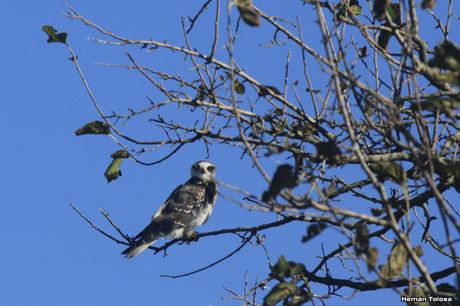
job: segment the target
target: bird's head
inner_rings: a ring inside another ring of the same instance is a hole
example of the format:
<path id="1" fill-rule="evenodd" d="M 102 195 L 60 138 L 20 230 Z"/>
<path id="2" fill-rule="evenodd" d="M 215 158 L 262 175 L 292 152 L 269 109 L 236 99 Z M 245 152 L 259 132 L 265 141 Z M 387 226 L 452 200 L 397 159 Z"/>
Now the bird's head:
<path id="1" fill-rule="evenodd" d="M 191 175 L 193 178 L 197 178 L 207 182 L 211 182 L 215 180 L 214 179 L 216 174 L 216 168 L 214 164 L 208 161 L 198 161 L 193 164 L 191 168 Z"/>

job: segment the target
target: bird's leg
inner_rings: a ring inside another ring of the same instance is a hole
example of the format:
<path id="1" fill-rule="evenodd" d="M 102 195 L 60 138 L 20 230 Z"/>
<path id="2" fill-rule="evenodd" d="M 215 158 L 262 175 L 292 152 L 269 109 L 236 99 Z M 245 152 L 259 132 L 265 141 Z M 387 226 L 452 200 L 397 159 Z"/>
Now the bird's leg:
<path id="1" fill-rule="evenodd" d="M 192 231 L 187 231 L 185 232 L 183 237 L 181 237 L 189 243 L 198 240 L 198 232 L 191 230 Z"/>

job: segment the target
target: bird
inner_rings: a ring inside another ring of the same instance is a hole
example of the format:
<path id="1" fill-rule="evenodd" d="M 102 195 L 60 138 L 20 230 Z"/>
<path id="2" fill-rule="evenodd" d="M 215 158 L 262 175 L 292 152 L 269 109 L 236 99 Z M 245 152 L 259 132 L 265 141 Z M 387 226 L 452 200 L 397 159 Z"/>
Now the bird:
<path id="1" fill-rule="evenodd" d="M 194 163 L 191 167 L 191 178 L 183 184 L 176 187 L 167 199 L 158 209 L 151 219 L 151 222 L 138 234 L 132 240 L 129 247 L 121 253 L 128 259 L 134 257 L 142 252 L 159 239 L 164 237 L 168 237 L 172 239 L 181 238 L 185 238 L 192 239 L 196 237 L 195 227 L 200 226 L 207 221 L 213 210 L 217 197 L 217 186 L 215 181 L 216 171 L 216 166 L 212 163 L 206 160 L 202 160 Z"/>

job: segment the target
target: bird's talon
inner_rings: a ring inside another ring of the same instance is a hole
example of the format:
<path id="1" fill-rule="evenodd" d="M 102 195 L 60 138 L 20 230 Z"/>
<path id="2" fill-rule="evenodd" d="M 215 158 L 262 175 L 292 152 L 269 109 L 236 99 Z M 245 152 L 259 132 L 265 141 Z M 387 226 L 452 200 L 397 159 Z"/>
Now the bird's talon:
<path id="1" fill-rule="evenodd" d="M 196 231 L 192 231 L 194 232 L 187 233 L 185 237 L 184 237 L 187 241 L 189 243 L 195 241 L 199 240 L 198 239 L 198 233 Z"/>

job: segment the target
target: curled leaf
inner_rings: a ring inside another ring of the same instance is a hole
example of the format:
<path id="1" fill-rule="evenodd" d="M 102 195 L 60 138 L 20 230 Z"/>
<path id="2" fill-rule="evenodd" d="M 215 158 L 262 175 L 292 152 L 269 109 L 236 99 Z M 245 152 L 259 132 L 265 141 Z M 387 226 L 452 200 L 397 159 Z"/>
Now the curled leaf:
<path id="1" fill-rule="evenodd" d="M 377 208 L 373 207 L 372 209 L 371 207 L 371 213 L 374 217 L 378 217 L 382 215 L 384 212 L 385 211 L 381 208 Z"/>
<path id="2" fill-rule="evenodd" d="M 389 41 L 392 36 L 392 32 L 390 31 L 385 30 L 381 30 L 378 35 L 377 42 L 377 43 L 382 49 L 386 49 L 388 46 Z"/>
<path id="3" fill-rule="evenodd" d="M 374 0 L 373 7 L 373 14 L 376 19 L 380 21 L 381 21 L 385 20 L 385 16 L 387 8 L 389 5 L 389 0 Z"/>
<path id="4" fill-rule="evenodd" d="M 337 178 L 334 177 L 331 182 L 323 191 L 325 197 L 329 197 L 335 194 L 339 189 L 338 181 Z"/>
<path id="5" fill-rule="evenodd" d="M 240 15 L 244 22 L 250 26 L 257 27 L 261 26 L 260 25 L 260 13 L 254 9 L 252 2 L 252 0 L 236 0 L 236 5 L 239 11 Z"/>
<path id="6" fill-rule="evenodd" d="M 430 9 L 430 10 L 434 8 L 437 2 L 437 0 L 423 0 L 421 4 L 421 7 L 426 10 L 426 9 Z"/>
<path id="7" fill-rule="evenodd" d="M 119 150 L 111 154 L 111 158 L 117 159 L 118 158 L 128 158 L 130 156 L 128 152 L 125 150 Z"/>
<path id="8" fill-rule="evenodd" d="M 398 164 L 394 162 L 390 161 L 386 162 L 385 160 L 381 162 L 373 163 L 369 164 L 369 168 L 376 174 L 378 179 L 383 182 L 383 181 L 388 180 L 392 181 L 397 184 L 402 185 L 404 182 L 406 177 L 404 169 Z"/>
<path id="9" fill-rule="evenodd" d="M 392 3 L 387 7 L 387 11 L 393 22 L 398 25 L 401 25 L 401 12 L 399 3 Z"/>
<path id="10" fill-rule="evenodd" d="M 410 291 L 409 288 L 404 289 L 404 292 L 408 297 L 411 292 L 410 297 L 416 298 L 425 297 L 427 296 L 428 292 L 417 286 L 413 286 Z M 406 302 L 408 306 L 427 306 L 434 305 L 423 299 L 419 301 L 415 300 L 417 301 Z"/>
<path id="11" fill-rule="evenodd" d="M 460 71 L 460 47 L 448 40 L 445 41 L 438 45 L 434 49 L 434 54 L 433 58 L 429 62 L 430 66 L 438 67 L 439 68 L 457 72 Z"/>
<path id="12" fill-rule="evenodd" d="M 304 265 L 300 263 L 297 263 L 293 261 L 287 261 L 283 255 L 281 255 L 275 265 L 271 267 L 271 276 L 275 277 L 276 278 L 283 278 L 290 277 L 298 275 L 305 275 L 306 273 L 306 269 Z"/>
<path id="13" fill-rule="evenodd" d="M 411 108 L 415 110 L 418 109 L 419 105 L 422 110 L 428 110 L 434 112 L 439 111 L 443 113 L 448 113 L 454 111 L 459 107 L 460 103 L 460 101 L 446 97 L 438 97 L 434 98 L 435 97 L 427 99 L 419 104 L 413 103 Z"/>
<path id="14" fill-rule="evenodd" d="M 318 236 L 323 231 L 327 228 L 327 225 L 324 223 L 315 223 L 310 225 L 309 225 L 307 229 L 307 233 L 306 235 L 302 237 L 302 243 L 306 243 L 307 242 L 313 238 Z"/>
<path id="15" fill-rule="evenodd" d="M 283 306 L 299 306 L 303 305 L 309 301 L 310 301 L 312 297 L 310 293 L 304 290 L 299 288 L 299 290 L 293 294 L 286 300 L 283 302 Z"/>
<path id="16" fill-rule="evenodd" d="M 367 46 L 366 46 L 359 48 L 359 56 L 360 58 L 364 58 L 368 56 L 368 51 Z"/>
<path id="17" fill-rule="evenodd" d="M 311 136 L 312 135 L 318 135 L 318 131 L 317 127 L 313 124 L 309 122 L 298 120 L 299 121 L 294 121 L 289 127 L 290 130 L 297 136 L 303 139 L 305 139 Z"/>
<path id="18" fill-rule="evenodd" d="M 283 282 L 278 284 L 264 297 L 263 304 L 263 306 L 273 306 L 292 295 L 299 289 L 295 284 Z"/>
<path id="19" fill-rule="evenodd" d="M 439 83 L 448 83 L 460 86 L 460 71 L 456 71 L 446 70 L 442 71 L 441 69 L 436 69 L 432 68 L 430 71 L 430 75 L 434 82 Z"/>
<path id="20" fill-rule="evenodd" d="M 272 94 L 281 95 L 281 93 L 275 86 L 267 85 L 260 85 L 259 88 L 258 95 L 262 97 L 269 95 L 274 95 Z"/>
<path id="21" fill-rule="evenodd" d="M 99 121 L 93 121 L 89 123 L 88 123 L 75 131 L 75 135 L 77 136 L 89 134 L 104 134 L 106 135 L 110 133 L 110 127 L 107 123 Z"/>
<path id="22" fill-rule="evenodd" d="M 275 198 L 283 189 L 288 188 L 292 188 L 296 187 L 298 183 L 298 179 L 293 167 L 287 163 L 282 165 L 278 166 L 267 190 L 263 194 L 261 199 L 265 202 L 269 202 Z"/>
<path id="23" fill-rule="evenodd" d="M 335 163 L 340 155 L 341 155 L 341 151 L 340 149 L 334 141 L 326 141 L 324 142 L 320 142 L 315 144 L 317 151 L 318 155 L 324 158 L 331 163 Z"/>
<path id="24" fill-rule="evenodd" d="M 236 93 L 240 94 L 244 94 L 245 92 L 245 88 L 244 84 L 239 81 L 240 80 L 236 79 L 234 81 L 234 88 Z"/>
<path id="25" fill-rule="evenodd" d="M 391 278 L 400 276 L 404 268 L 407 261 L 407 252 L 404 246 L 398 241 L 393 247 L 387 262 L 385 264 L 381 269 L 381 273 L 384 278 Z"/>
<path id="26" fill-rule="evenodd" d="M 440 292 L 450 293 L 454 293 L 454 294 L 458 292 L 456 288 L 450 284 L 448 283 L 442 283 L 437 286 L 437 290 Z M 452 305 L 454 306 L 456 304 Z"/>
<path id="27" fill-rule="evenodd" d="M 366 260 L 368 271 L 373 271 L 377 265 L 379 253 L 377 248 L 373 247 L 375 248 L 370 248 L 367 254 L 366 255 Z"/>
<path id="28" fill-rule="evenodd" d="M 345 21 L 348 17 L 349 19 L 349 13 L 348 9 L 349 9 L 352 15 L 360 15 L 362 11 L 362 9 L 360 5 L 358 0 L 342 0 L 342 1 L 338 3 L 335 7 L 336 17 L 338 21 Z"/>
<path id="29" fill-rule="evenodd" d="M 421 257 L 425 254 L 424 253 L 422 245 L 418 245 L 414 248 L 413 249 L 414 253 L 419 257 Z"/>
<path id="30" fill-rule="evenodd" d="M 401 20 L 400 5 L 397 3 L 389 3 L 389 1 L 381 1 L 377 0 L 373 3 L 379 2 L 379 5 L 382 4 L 382 12 L 379 8 L 377 13 L 376 13 L 374 9 L 374 14 L 381 14 L 377 18 L 378 20 L 383 21 L 386 19 L 386 12 L 389 16 L 391 18 L 392 22 L 398 25 L 401 25 Z M 381 30 L 378 35 L 377 44 L 383 49 L 387 49 L 390 40 L 393 35 L 393 32 L 388 30 Z M 383 24 L 387 27 L 391 27 L 391 22 L 387 21 Z"/>
<path id="31" fill-rule="evenodd" d="M 285 255 L 281 255 L 275 265 L 271 267 L 271 273 L 273 273 L 275 275 L 283 277 L 287 275 L 288 273 L 289 265 L 287 261 L 284 256 Z"/>
<path id="32" fill-rule="evenodd" d="M 42 31 L 46 33 L 48 36 L 47 42 L 50 43 L 61 43 L 66 44 L 66 40 L 68 35 L 67 33 L 63 32 L 58 33 L 56 29 L 53 27 L 49 25 L 45 25 L 43 26 L 42 27 Z"/>
<path id="33" fill-rule="evenodd" d="M 370 242 L 369 241 L 369 231 L 366 223 L 364 222 L 358 222 L 356 225 L 355 233 L 356 237 L 356 241 L 354 245 L 357 255 L 366 254 L 368 255 Z"/>
<path id="34" fill-rule="evenodd" d="M 434 165 L 436 174 L 438 174 L 440 179 L 440 183 L 446 185 L 452 185 L 456 190 L 456 191 L 460 193 L 460 161 L 444 160 L 435 160 Z"/>
<path id="35" fill-rule="evenodd" d="M 108 183 L 119 178 L 122 174 L 120 167 L 123 160 L 123 158 L 114 158 L 111 163 L 108 167 L 104 173 L 104 175 L 106 178 Z"/>
<path id="36" fill-rule="evenodd" d="M 354 3 L 355 4 L 351 4 L 350 7 L 351 13 L 354 15 L 360 15 L 362 11 L 362 9 L 357 0 L 353 1 L 350 1 L 350 3 Z"/>

